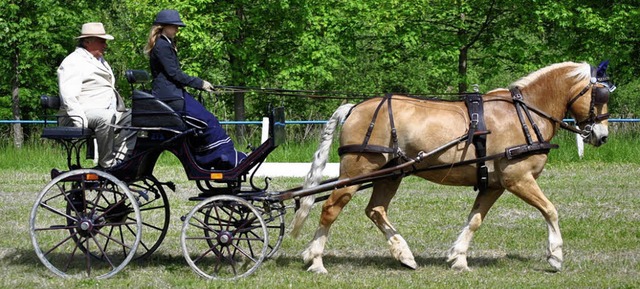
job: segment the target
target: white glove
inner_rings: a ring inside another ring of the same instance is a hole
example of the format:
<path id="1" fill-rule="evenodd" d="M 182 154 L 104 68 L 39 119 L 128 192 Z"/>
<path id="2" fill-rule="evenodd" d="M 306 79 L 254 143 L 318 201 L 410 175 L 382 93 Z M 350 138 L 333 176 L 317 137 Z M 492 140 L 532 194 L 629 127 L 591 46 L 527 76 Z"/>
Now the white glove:
<path id="1" fill-rule="evenodd" d="M 214 89 L 213 85 L 207 81 L 203 80 L 203 82 L 202 89 L 208 92 L 212 92 Z"/>

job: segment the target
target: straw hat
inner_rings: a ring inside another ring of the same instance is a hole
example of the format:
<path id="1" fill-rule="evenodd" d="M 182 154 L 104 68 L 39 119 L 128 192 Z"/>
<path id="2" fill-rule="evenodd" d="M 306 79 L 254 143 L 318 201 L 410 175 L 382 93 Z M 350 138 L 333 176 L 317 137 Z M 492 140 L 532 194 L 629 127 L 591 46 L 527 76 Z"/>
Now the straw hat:
<path id="1" fill-rule="evenodd" d="M 103 24 L 99 22 L 93 22 L 89 23 L 82 24 L 82 28 L 81 35 L 75 38 L 78 39 L 90 37 L 96 37 L 109 40 L 113 40 L 114 38 L 112 35 L 106 34 Z"/>

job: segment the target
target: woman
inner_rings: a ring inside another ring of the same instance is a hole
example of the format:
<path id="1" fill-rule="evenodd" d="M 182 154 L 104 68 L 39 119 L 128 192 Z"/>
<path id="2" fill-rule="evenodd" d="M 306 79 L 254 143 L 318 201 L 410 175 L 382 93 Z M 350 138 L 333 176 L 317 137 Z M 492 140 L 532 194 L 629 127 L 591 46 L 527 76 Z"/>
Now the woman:
<path id="1" fill-rule="evenodd" d="M 174 39 L 180 27 L 186 26 L 181 20 L 179 14 L 176 10 L 162 10 L 157 15 L 150 32 L 147 44 L 144 49 L 145 54 L 149 56 L 151 72 L 153 77 L 152 88 L 152 94 L 169 105 L 177 111 L 206 122 L 208 126 L 204 132 L 190 140 L 196 161 L 201 167 L 209 169 L 226 170 L 234 167 L 247 156 L 243 153 L 235 150 L 233 142 L 220 125 L 216 117 L 190 95 L 186 92 L 185 87 L 190 87 L 211 92 L 214 88 L 210 83 L 197 77 L 189 76 L 182 72 L 177 55 L 177 51 Z"/>

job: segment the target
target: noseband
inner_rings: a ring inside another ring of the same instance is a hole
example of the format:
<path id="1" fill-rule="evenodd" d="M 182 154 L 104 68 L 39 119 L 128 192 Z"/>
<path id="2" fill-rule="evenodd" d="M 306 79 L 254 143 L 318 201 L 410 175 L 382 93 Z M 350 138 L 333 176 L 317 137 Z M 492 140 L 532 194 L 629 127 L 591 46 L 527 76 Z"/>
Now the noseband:
<path id="1" fill-rule="evenodd" d="M 609 113 L 601 114 L 596 114 L 595 107 L 597 105 L 607 104 L 609 99 L 609 94 L 616 89 L 615 85 L 609 84 L 609 77 L 605 75 L 599 78 L 594 75 L 596 70 L 592 68 L 592 76 L 588 85 L 578 94 L 569 101 L 567 105 L 567 110 L 570 111 L 572 105 L 580 98 L 585 95 L 588 90 L 591 89 L 591 99 L 589 111 L 589 116 L 585 119 L 581 121 L 576 121 L 576 125 L 579 127 L 583 127 L 586 129 L 577 129 L 578 133 L 585 137 L 591 134 L 593 125 L 597 122 L 608 119 L 610 115 Z M 594 85 L 600 85 L 595 87 Z"/>

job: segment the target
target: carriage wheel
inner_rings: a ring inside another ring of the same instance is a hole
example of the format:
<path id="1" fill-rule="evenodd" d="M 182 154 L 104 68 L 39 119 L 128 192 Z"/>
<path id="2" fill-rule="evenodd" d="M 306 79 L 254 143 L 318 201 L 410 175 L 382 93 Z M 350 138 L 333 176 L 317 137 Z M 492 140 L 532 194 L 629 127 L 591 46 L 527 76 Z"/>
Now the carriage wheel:
<path id="1" fill-rule="evenodd" d="M 235 196 L 219 195 L 204 200 L 194 207 L 184 219 L 181 237 L 181 244 L 184 256 L 190 267 L 198 274 L 209 279 L 222 279 L 231 280 L 241 278 L 249 275 L 257 269 L 266 256 L 269 248 L 267 227 L 262 217 L 262 213 L 244 199 Z"/>
<path id="2" fill-rule="evenodd" d="M 41 262 L 56 275 L 64 277 L 94 277 L 98 279 L 111 277 L 124 268 L 133 257 L 140 242 L 142 226 L 140 211 L 136 201 L 126 185 L 108 173 L 91 169 L 79 169 L 61 174 L 48 183 L 38 196 L 30 214 L 30 235 L 37 255 Z"/>
<path id="3" fill-rule="evenodd" d="M 170 208 L 167 196 L 162 184 L 154 176 L 147 176 L 128 184 L 129 189 L 137 199 L 141 212 L 144 235 L 140 243 L 135 259 L 141 259 L 147 257 L 157 250 L 164 239 L 168 230 L 170 219 Z"/>
<path id="4" fill-rule="evenodd" d="M 262 217 L 267 225 L 267 228 L 269 236 L 269 243 L 268 245 L 269 249 L 266 258 L 271 258 L 279 248 L 281 246 L 285 233 L 285 217 L 286 209 L 283 202 L 276 202 L 278 203 L 263 201 L 250 201 L 258 210 L 262 212 Z"/>

